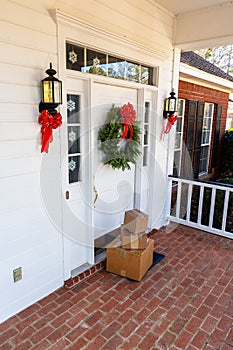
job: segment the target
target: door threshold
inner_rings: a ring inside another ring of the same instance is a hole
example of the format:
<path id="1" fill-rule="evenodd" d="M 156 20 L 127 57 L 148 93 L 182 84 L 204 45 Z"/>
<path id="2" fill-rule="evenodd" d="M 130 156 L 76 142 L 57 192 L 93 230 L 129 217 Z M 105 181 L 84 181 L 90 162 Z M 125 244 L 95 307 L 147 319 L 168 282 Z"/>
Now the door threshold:
<path id="1" fill-rule="evenodd" d="M 72 278 L 76 276 L 89 269 L 92 265 L 91 265 L 87 263 L 84 264 L 78 267 L 71 271 L 71 278 Z"/>
<path id="2" fill-rule="evenodd" d="M 84 264 L 78 268 L 73 270 L 72 273 L 72 277 L 67 280 L 64 282 L 64 286 L 69 289 L 75 286 L 86 279 L 94 274 L 99 271 L 105 268 L 105 259 L 104 257 L 102 261 L 100 257 L 99 262 L 95 262 L 95 264 L 93 265 L 88 264 Z"/>
<path id="3" fill-rule="evenodd" d="M 103 251 L 95 256 L 95 264 L 99 263 L 105 260 L 106 256 L 106 250 Z"/>

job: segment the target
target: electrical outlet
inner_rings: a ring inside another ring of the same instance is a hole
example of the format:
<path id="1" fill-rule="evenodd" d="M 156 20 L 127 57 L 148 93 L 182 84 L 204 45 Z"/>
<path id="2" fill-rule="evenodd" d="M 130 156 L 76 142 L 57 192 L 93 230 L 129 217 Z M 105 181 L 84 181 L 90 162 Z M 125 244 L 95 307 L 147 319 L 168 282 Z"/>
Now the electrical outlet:
<path id="1" fill-rule="evenodd" d="M 22 267 L 19 267 L 13 270 L 13 274 L 14 282 L 17 282 L 21 280 L 22 278 Z"/>

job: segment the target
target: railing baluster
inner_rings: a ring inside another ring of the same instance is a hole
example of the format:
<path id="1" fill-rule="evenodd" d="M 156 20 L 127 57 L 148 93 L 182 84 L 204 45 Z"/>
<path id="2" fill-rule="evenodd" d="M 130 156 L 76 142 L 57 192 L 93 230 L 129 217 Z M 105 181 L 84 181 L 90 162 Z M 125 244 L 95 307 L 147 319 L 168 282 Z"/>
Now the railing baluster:
<path id="1" fill-rule="evenodd" d="M 228 209 L 229 197 L 230 191 L 228 190 L 225 191 L 224 206 L 223 212 L 222 223 L 222 230 L 224 233 L 226 228 L 226 224 Z"/>
<path id="2" fill-rule="evenodd" d="M 176 211 L 174 215 L 170 214 L 168 218 L 170 220 L 179 223 L 208 232 L 216 234 L 233 239 L 233 234 L 232 229 L 227 227 L 228 231 L 226 231 L 227 222 L 228 218 L 232 218 L 232 214 L 229 210 L 229 205 L 232 205 L 231 194 L 233 197 L 233 185 L 196 180 L 192 180 L 170 176 L 169 177 L 169 181 L 175 181 L 177 184 Z M 216 203 L 219 197 L 217 195 L 217 190 L 225 192 L 224 202 L 222 214 L 222 221 L 220 227 L 213 227 L 214 217 L 215 213 Z M 211 190 L 211 199 L 209 219 L 208 226 L 202 224 L 202 220 L 203 202 L 205 198 L 204 194 L 206 189 Z M 194 191 L 194 186 L 199 186 L 198 214 L 197 221 L 198 222 L 190 221 L 190 219 L 192 212 L 192 198 Z M 188 193 L 185 197 L 183 203 L 180 201 L 183 200 L 182 191 L 183 185 L 185 188 L 185 192 L 188 184 Z M 186 217 L 180 217 L 181 213 L 181 204 L 187 210 Z M 170 199 L 171 204 L 171 196 L 172 194 L 168 191 Z"/>
<path id="3" fill-rule="evenodd" d="M 176 218 L 179 219 L 180 217 L 180 211 L 181 195 L 181 181 L 178 181 L 178 184 L 177 197 L 176 213 Z"/>
<path id="4" fill-rule="evenodd" d="M 191 205 L 192 194 L 193 188 L 193 186 L 190 182 L 188 185 L 188 192 L 187 207 L 187 217 L 186 219 L 189 223 L 190 219 Z"/>
<path id="5" fill-rule="evenodd" d="M 200 194 L 199 199 L 198 214 L 198 218 L 197 222 L 200 226 L 201 225 L 202 211 L 203 206 L 203 202 L 204 186 L 202 185 L 200 185 Z"/>
<path id="6" fill-rule="evenodd" d="M 213 188 L 211 194 L 211 204 L 210 208 L 209 223 L 209 228 L 212 228 L 214 215 L 215 202 L 216 194 L 216 190 L 217 189 Z"/>

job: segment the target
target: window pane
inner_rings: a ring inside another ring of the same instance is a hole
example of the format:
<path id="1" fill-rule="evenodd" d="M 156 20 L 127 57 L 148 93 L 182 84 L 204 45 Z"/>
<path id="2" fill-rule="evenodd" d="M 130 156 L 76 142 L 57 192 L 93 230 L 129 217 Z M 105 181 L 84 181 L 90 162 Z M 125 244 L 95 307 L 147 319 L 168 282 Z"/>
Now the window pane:
<path id="1" fill-rule="evenodd" d="M 209 146 L 205 146 L 201 147 L 200 164 L 199 172 L 201 173 L 203 172 L 207 172 L 208 168 L 208 160 Z"/>
<path id="2" fill-rule="evenodd" d="M 150 102 L 145 102 L 145 116 L 144 121 L 145 123 L 149 123 L 149 114 L 150 106 Z"/>
<path id="3" fill-rule="evenodd" d="M 87 49 L 87 58 L 86 67 L 84 71 L 89 73 L 101 75 L 106 75 L 106 56 L 105 54 L 94 51 Z"/>
<path id="4" fill-rule="evenodd" d="M 175 145 L 175 149 L 179 149 L 181 146 L 181 133 L 176 133 Z"/>
<path id="5" fill-rule="evenodd" d="M 80 156 L 76 156 L 72 157 L 69 157 L 68 161 L 69 175 L 69 183 L 72 183 L 80 181 Z"/>
<path id="6" fill-rule="evenodd" d="M 150 72 L 148 67 L 146 67 L 142 66 L 141 69 L 141 83 L 144 84 L 150 84 L 151 86 L 150 77 Z"/>
<path id="7" fill-rule="evenodd" d="M 148 145 L 148 125 L 145 125 L 144 128 L 144 145 Z"/>
<path id="8" fill-rule="evenodd" d="M 70 69 L 80 71 L 84 68 L 84 48 L 82 48 L 72 44 L 66 43 L 66 65 L 67 69 Z"/>
<path id="9" fill-rule="evenodd" d="M 176 128 L 177 132 L 181 132 L 182 130 L 182 117 L 178 117 L 176 124 Z"/>
<path id="10" fill-rule="evenodd" d="M 173 175 L 178 176 L 179 176 L 180 170 L 180 158 L 181 154 L 180 151 L 175 151 L 174 154 L 174 158 L 173 171 Z"/>
<path id="11" fill-rule="evenodd" d="M 206 129 L 210 130 L 211 122 L 211 118 L 204 118 L 203 123 L 203 128 Z"/>
<path id="12" fill-rule="evenodd" d="M 80 126 L 68 126 L 68 152 L 69 154 L 80 153 Z"/>
<path id="13" fill-rule="evenodd" d="M 108 59 L 108 76 L 115 78 L 121 79 L 125 79 L 126 77 L 126 61 L 121 61 L 123 60 L 112 56 L 109 56 Z"/>
<path id="14" fill-rule="evenodd" d="M 184 108 L 184 103 L 185 101 L 181 99 L 178 99 L 178 100 L 177 115 L 180 116 L 184 115 L 183 114 Z"/>
<path id="15" fill-rule="evenodd" d="M 68 124 L 75 123 L 80 123 L 80 112 L 79 114 L 80 108 L 80 96 L 78 95 L 67 94 L 67 115 L 68 121 L 67 119 Z"/>
<path id="16" fill-rule="evenodd" d="M 127 70 L 126 77 L 127 75 L 127 80 L 137 82 L 139 82 L 139 75 L 140 69 L 139 65 L 131 62 L 127 62 L 126 64 Z"/>
<path id="17" fill-rule="evenodd" d="M 144 146 L 143 149 L 143 166 L 147 166 L 148 164 L 148 146 Z"/>

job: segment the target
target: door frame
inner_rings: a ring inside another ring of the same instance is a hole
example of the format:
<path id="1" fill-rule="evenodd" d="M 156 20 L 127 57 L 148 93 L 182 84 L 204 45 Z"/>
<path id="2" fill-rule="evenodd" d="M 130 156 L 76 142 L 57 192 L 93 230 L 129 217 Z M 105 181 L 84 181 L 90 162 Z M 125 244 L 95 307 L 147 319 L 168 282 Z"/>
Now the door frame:
<path id="1" fill-rule="evenodd" d="M 59 11 L 54 13 L 57 24 L 58 46 L 58 64 L 59 78 L 63 83 L 63 101 L 66 101 L 67 87 L 66 50 L 66 41 L 70 41 L 78 44 L 76 37 L 81 38 L 82 43 L 88 45 L 95 44 L 96 40 L 93 41 L 92 31 L 77 20 L 77 21 L 70 23 L 68 18 L 66 19 Z M 93 82 L 97 82 L 109 85 L 122 86 L 127 88 L 136 89 L 138 93 L 138 105 L 144 116 L 144 105 L 145 91 L 147 90 L 152 92 L 153 96 L 152 107 L 156 117 L 156 113 L 158 108 L 158 84 L 154 86 L 145 85 L 127 81 L 119 80 L 108 77 L 82 73 L 83 72 L 69 70 L 69 76 L 84 80 L 87 85 L 87 102 L 90 107 L 92 99 L 92 92 Z M 155 60 L 155 53 L 152 53 L 144 49 L 137 47 L 137 44 L 130 41 L 124 44 L 131 56 L 135 56 L 135 51 L 139 53 L 139 57 L 143 57 L 146 62 L 156 67 Z M 141 184 L 141 174 L 140 170 L 142 159 L 140 158 L 138 162 L 139 166 L 135 166 L 135 192 L 140 194 Z M 93 186 L 93 179 L 90 175 L 89 180 L 89 190 L 87 194 L 87 200 L 92 203 L 94 199 Z M 92 241 L 94 240 L 93 217 L 91 210 L 87 215 L 90 225 L 90 230 L 89 234 Z M 109 50 L 114 52 L 116 41 L 115 35 L 109 35 L 108 42 Z M 64 260 L 64 281 L 69 276 L 69 264 Z M 156 119 L 151 119 L 151 129 L 154 135 L 156 133 L 157 125 Z M 141 205 L 141 196 L 137 196 L 134 200 L 134 206 L 140 209 Z M 94 264 L 94 247 L 92 252 L 89 253 L 88 260 L 90 264 Z M 64 119 L 66 115 L 66 107 L 64 104 L 60 106 L 61 113 Z M 101 44 L 106 44 L 106 37 L 104 39 L 101 31 L 101 38 L 99 38 L 99 47 Z M 151 177 L 156 172 L 155 164 L 150 165 Z M 92 118 L 91 113 L 89 108 L 89 113 L 87 113 L 87 117 L 90 128 Z M 156 140 L 151 145 L 151 151 L 155 155 Z M 88 143 L 89 149 L 92 149 L 93 143 L 91 138 L 89 138 Z M 60 148 L 61 160 L 64 158 L 64 149 Z M 153 198 L 151 198 L 150 212 L 148 214 L 152 216 L 152 206 Z M 93 173 L 91 160 L 89 164 L 91 174 Z M 156 82 L 158 82 L 158 68 L 157 70 Z M 150 195 L 153 197 L 153 188 Z M 64 238 L 63 240 L 63 251 L 64 249 Z M 98 38 L 99 33 L 95 32 Z M 60 196 L 65 196 L 62 192 Z M 119 43 L 117 39 L 117 46 Z"/>

